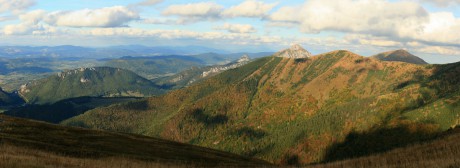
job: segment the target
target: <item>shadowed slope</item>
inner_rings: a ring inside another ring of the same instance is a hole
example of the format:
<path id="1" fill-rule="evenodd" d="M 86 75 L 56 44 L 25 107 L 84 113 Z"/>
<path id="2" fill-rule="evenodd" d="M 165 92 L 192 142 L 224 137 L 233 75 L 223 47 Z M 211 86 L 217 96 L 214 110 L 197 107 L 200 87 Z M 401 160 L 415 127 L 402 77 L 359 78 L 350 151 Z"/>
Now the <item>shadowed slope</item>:
<path id="1" fill-rule="evenodd" d="M 59 126 L 22 119 L 12 118 L 0 114 L 0 144 L 4 147 L 12 146 L 45 152 L 55 153 L 53 155 L 59 155 L 71 158 L 84 158 L 100 160 L 107 158 L 115 158 L 126 159 L 139 160 L 159 164 L 186 164 L 206 166 L 256 166 L 269 165 L 268 163 L 260 160 L 252 159 L 232 154 L 195 146 L 169 141 L 136 135 L 106 132 Z M 19 157 L 32 157 L 26 153 Z"/>
<path id="2" fill-rule="evenodd" d="M 427 167 L 460 167 L 460 145 L 460 128 L 453 129 L 431 141 L 426 142 L 395 149 L 387 152 L 375 155 L 362 157 L 354 159 L 339 161 L 325 164 L 310 166 L 312 167 L 323 168 L 346 167 L 406 167 L 410 168 Z M 364 134 L 361 136 L 369 136 Z M 409 135 L 403 135 L 407 137 Z"/>

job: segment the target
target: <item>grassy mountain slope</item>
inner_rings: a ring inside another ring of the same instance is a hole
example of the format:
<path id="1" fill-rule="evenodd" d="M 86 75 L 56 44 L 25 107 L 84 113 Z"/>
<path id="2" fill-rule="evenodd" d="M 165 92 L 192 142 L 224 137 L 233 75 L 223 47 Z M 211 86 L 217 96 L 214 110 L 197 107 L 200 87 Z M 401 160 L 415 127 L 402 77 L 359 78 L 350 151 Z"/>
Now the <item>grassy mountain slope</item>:
<path id="1" fill-rule="evenodd" d="M 414 55 L 413 55 L 407 51 L 400 49 L 402 50 L 398 50 L 390 51 L 382 53 L 372 56 L 372 58 L 373 58 L 384 61 L 394 61 L 410 63 L 415 64 L 429 64 L 422 59 Z"/>
<path id="2" fill-rule="evenodd" d="M 152 82 L 130 71 L 117 68 L 101 67 L 96 68 L 84 68 L 62 72 L 56 75 L 51 76 L 45 79 L 34 81 L 26 85 L 22 86 L 19 93 L 24 98 L 27 103 L 34 104 L 47 104 L 54 103 L 61 100 L 72 98 L 88 96 L 98 97 L 99 96 L 109 97 L 132 96 L 138 97 L 155 95 L 163 92 Z"/>
<path id="3" fill-rule="evenodd" d="M 412 145 L 404 148 L 399 148 L 380 154 L 353 159 L 318 165 L 310 166 L 313 167 L 323 168 L 346 167 L 406 167 L 410 168 L 429 167 L 460 167 L 460 145 L 460 128 L 455 128 L 457 129 L 450 130 L 445 134 L 431 141 Z"/>
<path id="4" fill-rule="evenodd" d="M 393 148 L 428 139 L 458 123 L 460 108 L 458 101 L 460 97 L 458 85 L 460 81 L 457 74 L 460 73 L 460 63 L 445 65 L 418 65 L 399 62 L 385 62 L 360 56 L 347 51 L 334 51 L 309 58 L 295 59 L 268 57 L 258 59 L 244 66 L 224 72 L 207 80 L 184 89 L 173 91 L 163 96 L 95 109 L 82 115 L 66 120 L 63 124 L 75 126 L 141 134 L 179 141 L 259 158 L 280 164 L 305 164 L 336 160 L 367 155 L 372 153 L 383 152 Z M 370 132 L 378 132 L 365 143 L 347 148 L 341 148 L 340 144 L 345 143 L 348 137 Z"/>
<path id="5" fill-rule="evenodd" d="M 164 140 L 137 135 L 114 133 L 59 126 L 32 121 L 23 119 L 19 119 L 0 115 L 0 149 L 9 149 L 1 154 L 3 156 L 0 160 L 0 166 L 10 167 L 12 165 L 19 167 L 43 166 L 46 167 L 53 165 L 59 167 L 68 167 L 72 165 L 76 167 L 97 166 L 89 164 L 99 161 L 99 165 L 113 165 L 113 162 L 118 163 L 132 161 L 130 165 L 142 165 L 149 167 L 148 165 L 159 166 L 166 166 L 169 164 L 207 166 L 230 166 L 234 167 L 262 165 L 268 165 L 268 163 L 263 161 L 205 148 Z"/>

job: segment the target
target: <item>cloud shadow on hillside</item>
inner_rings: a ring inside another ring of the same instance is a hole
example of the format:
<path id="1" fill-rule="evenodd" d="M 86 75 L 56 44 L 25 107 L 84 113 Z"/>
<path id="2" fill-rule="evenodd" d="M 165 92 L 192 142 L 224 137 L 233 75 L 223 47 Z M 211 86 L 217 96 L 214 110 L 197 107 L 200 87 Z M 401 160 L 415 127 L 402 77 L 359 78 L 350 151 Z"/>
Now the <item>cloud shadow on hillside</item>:
<path id="1" fill-rule="evenodd" d="M 348 159 L 371 155 L 373 154 L 385 152 L 395 148 L 404 147 L 408 145 L 416 143 L 434 138 L 437 134 L 433 133 L 433 131 L 426 131 L 426 129 L 418 129 L 425 126 L 421 124 L 416 124 L 418 125 L 406 126 L 406 125 L 389 128 L 385 128 L 373 129 L 372 131 L 362 132 L 353 132 L 349 133 L 343 142 L 334 144 L 327 148 L 325 157 L 324 162 L 328 162 Z M 414 131 L 413 128 L 418 128 Z"/>

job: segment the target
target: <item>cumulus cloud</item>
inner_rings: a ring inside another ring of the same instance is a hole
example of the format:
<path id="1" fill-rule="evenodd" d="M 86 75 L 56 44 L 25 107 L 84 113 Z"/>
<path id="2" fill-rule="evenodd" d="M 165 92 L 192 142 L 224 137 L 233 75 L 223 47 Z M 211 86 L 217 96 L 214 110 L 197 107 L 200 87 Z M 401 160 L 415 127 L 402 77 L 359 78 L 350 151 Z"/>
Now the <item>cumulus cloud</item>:
<path id="1" fill-rule="evenodd" d="M 11 13 L 17 14 L 21 12 L 34 5 L 35 5 L 35 1 L 33 0 L 0 0 L 0 13 L 9 12 L 13 12 Z"/>
<path id="2" fill-rule="evenodd" d="M 134 5 L 139 6 L 152 6 L 160 3 L 164 1 L 165 0 L 145 0 L 141 2 L 140 2 Z"/>
<path id="3" fill-rule="evenodd" d="M 273 3 L 267 4 L 261 1 L 253 0 L 247 0 L 236 6 L 233 6 L 223 12 L 222 15 L 226 16 L 227 17 L 265 17 L 277 4 L 278 3 Z"/>
<path id="4" fill-rule="evenodd" d="M 132 37 L 144 37 L 166 39 L 170 40 L 173 39 L 189 39 L 196 40 L 215 41 L 219 41 L 227 43 L 242 45 L 247 44 L 255 45 L 266 44 L 279 44 L 288 41 L 280 37 L 274 36 L 261 36 L 249 34 L 232 33 L 214 32 L 200 32 L 184 30 L 150 30 L 134 28 L 95 28 L 90 30 L 80 30 L 79 34 L 91 36 L 107 36 Z"/>
<path id="5" fill-rule="evenodd" d="M 381 0 L 343 0 L 339 1 L 331 0 L 309 0 L 302 6 L 298 8 L 294 7 L 284 7 L 275 13 L 270 17 L 273 21 L 288 22 L 296 22 L 300 24 L 301 31 L 308 33 L 318 33 L 327 30 L 347 32 L 369 32 L 386 35 L 390 35 L 402 33 L 409 28 L 413 31 L 418 31 L 420 28 L 418 22 L 423 22 L 428 14 L 421 6 L 416 3 L 410 2 L 396 2 L 394 3 Z"/>
<path id="6" fill-rule="evenodd" d="M 460 51 L 459 49 L 454 47 L 438 46 L 427 46 L 423 47 L 415 49 L 415 51 L 425 53 L 434 54 L 451 55 L 460 55 Z"/>
<path id="7" fill-rule="evenodd" d="M 253 33 L 257 32 L 255 28 L 251 25 L 247 24 L 235 24 L 225 23 L 225 24 L 221 26 L 215 27 L 216 30 L 225 30 L 231 33 Z"/>
<path id="8" fill-rule="evenodd" d="M 182 22 L 186 23 L 188 19 L 190 21 L 209 20 L 215 20 L 220 18 L 221 13 L 224 7 L 220 5 L 212 2 L 201 2 L 199 3 L 193 3 L 176 5 L 172 5 L 168 7 L 164 10 L 162 11 L 162 15 L 169 16 L 177 16 L 182 17 Z"/>
<path id="9" fill-rule="evenodd" d="M 360 40 L 362 44 L 371 44 L 377 46 L 386 46 L 399 45 L 398 42 L 417 41 L 428 44 L 431 43 L 454 46 L 460 44 L 460 33 L 457 32 L 460 30 L 460 19 L 450 12 L 441 12 L 429 13 L 423 7 L 416 3 L 407 1 L 399 2 L 392 2 L 384 0 L 343 0 L 339 1 L 331 0 L 309 0 L 302 5 L 295 7 L 283 7 L 269 16 L 270 26 L 296 26 L 301 31 L 305 33 L 319 33 L 325 31 L 331 31 L 355 34 L 363 34 L 376 37 L 385 37 L 385 39 Z"/>
<path id="10" fill-rule="evenodd" d="M 460 4 L 460 0 L 419 0 L 422 2 L 431 3 L 436 5 L 440 7 L 445 7 L 453 5 L 457 5 Z"/>
<path id="11" fill-rule="evenodd" d="M 37 33 L 41 31 L 46 31 L 46 27 L 43 26 L 38 24 L 46 13 L 45 11 L 41 10 L 36 10 L 20 15 L 19 18 L 22 22 L 18 24 L 6 25 L 3 29 L 3 34 L 8 35 L 20 35 Z"/>
<path id="12" fill-rule="evenodd" d="M 212 2 L 203 2 L 199 3 L 193 3 L 178 5 L 172 5 L 166 8 L 162 13 L 164 15 L 170 15 L 189 16 L 210 17 L 214 17 L 219 15 L 223 8 L 223 6 L 217 4 Z"/>
<path id="13" fill-rule="evenodd" d="M 140 18 L 138 13 L 123 6 L 115 6 L 113 7 L 108 7 L 97 9 L 87 9 L 72 11 L 60 11 L 51 13 L 47 15 L 44 21 L 50 25 L 70 27 L 117 27 L 126 26 L 126 23 Z"/>

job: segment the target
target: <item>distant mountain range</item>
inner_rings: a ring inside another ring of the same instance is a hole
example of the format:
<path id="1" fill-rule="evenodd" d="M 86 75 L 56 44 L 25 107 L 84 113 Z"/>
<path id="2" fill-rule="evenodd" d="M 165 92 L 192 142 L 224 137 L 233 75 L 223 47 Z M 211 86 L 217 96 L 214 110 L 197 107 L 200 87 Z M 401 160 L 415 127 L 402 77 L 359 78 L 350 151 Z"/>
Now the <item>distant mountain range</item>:
<path id="1" fill-rule="evenodd" d="M 14 58 L 21 57 L 74 57 L 97 58 L 113 58 L 125 56 L 144 56 L 167 55 L 194 55 L 204 53 L 210 53 L 210 52 L 222 54 L 227 54 L 231 53 L 227 51 L 200 46 L 160 46 L 152 47 L 137 45 L 120 46 L 106 47 L 101 47 L 97 48 L 76 46 L 64 45 L 66 46 L 55 46 L 51 47 L 47 46 L 40 46 L 36 47 L 28 46 L 0 46 L 0 57 Z"/>
<path id="2" fill-rule="evenodd" d="M 409 60 L 395 61 L 385 61 L 361 56 L 345 50 L 334 51 L 314 56 L 295 54 L 306 50 L 297 46 L 280 52 L 271 57 L 260 58 L 240 67 L 228 70 L 188 87 L 174 91 L 158 97 L 153 97 L 91 110 L 81 115 L 62 121 L 64 125 L 76 126 L 147 135 L 221 150 L 262 159 L 281 165 L 302 165 L 340 160 L 383 152 L 399 147 L 433 138 L 440 132 L 445 131 L 460 124 L 460 94 L 459 83 L 460 63 L 441 65 L 422 65 L 414 64 Z M 397 51 L 393 56 L 402 53 Z"/>
<path id="3" fill-rule="evenodd" d="M 224 65 L 218 65 L 202 67 L 194 67 L 171 76 L 159 78 L 153 80 L 156 84 L 170 89 L 177 89 L 185 87 L 216 75 L 225 71 L 243 66 L 251 61 L 248 55 L 243 55 L 240 59 Z"/>
<path id="4" fill-rule="evenodd" d="M 125 97 L 129 96 L 136 97 L 140 97 L 157 95 L 165 92 L 159 88 L 152 82 L 130 71 L 118 68 L 102 67 L 98 67 L 94 68 L 82 68 L 60 72 L 47 78 L 31 82 L 22 86 L 19 91 L 19 93 L 28 104 L 47 104 L 54 103 L 61 100 L 72 98 L 89 96 L 98 97 Z"/>

